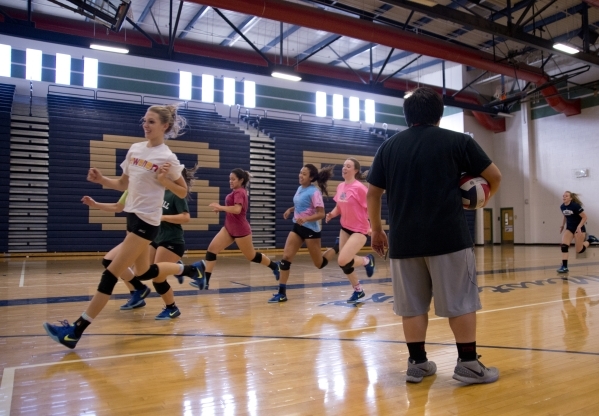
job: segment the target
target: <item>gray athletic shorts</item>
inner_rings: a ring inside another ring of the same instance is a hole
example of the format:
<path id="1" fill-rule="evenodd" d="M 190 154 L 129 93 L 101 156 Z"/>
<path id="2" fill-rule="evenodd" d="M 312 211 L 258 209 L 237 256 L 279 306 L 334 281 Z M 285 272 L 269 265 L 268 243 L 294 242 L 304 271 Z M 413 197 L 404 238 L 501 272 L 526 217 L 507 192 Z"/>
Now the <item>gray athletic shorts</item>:
<path id="1" fill-rule="evenodd" d="M 482 308 L 480 301 L 476 275 L 475 258 L 473 248 L 469 248 L 456 252 L 437 256 L 400 259 L 391 259 L 391 273 L 394 296 L 394 312 L 400 316 L 416 316 L 429 313 L 431 300 L 434 299 L 435 315 L 442 317 L 455 317 L 474 312 Z"/>

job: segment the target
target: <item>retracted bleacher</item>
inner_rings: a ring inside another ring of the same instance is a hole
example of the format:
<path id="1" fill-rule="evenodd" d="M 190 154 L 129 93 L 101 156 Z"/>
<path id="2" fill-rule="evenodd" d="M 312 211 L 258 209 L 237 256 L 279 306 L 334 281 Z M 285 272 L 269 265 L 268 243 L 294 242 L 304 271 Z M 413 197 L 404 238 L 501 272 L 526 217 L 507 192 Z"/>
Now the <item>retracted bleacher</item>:
<path id="1" fill-rule="evenodd" d="M 325 211 L 330 212 L 335 206 L 333 199 L 337 185 L 342 181 L 341 170 L 344 161 L 349 157 L 355 158 L 360 162 L 363 172 L 368 169 L 381 141 L 367 131 L 356 128 L 326 125 L 270 118 L 261 118 L 259 125 L 260 131 L 275 139 L 277 200 L 276 205 L 277 218 L 276 223 L 276 247 L 283 247 L 288 233 L 292 228 L 290 220 L 283 220 L 283 212 L 293 205 L 293 197 L 299 185 L 298 180 L 299 171 L 307 162 L 319 167 L 335 164 L 334 175 L 329 182 L 328 187 L 329 198 L 325 198 Z M 323 222 L 322 245 L 329 247 L 334 243 L 335 239 L 339 234 L 339 217 L 327 224 Z M 383 198 L 382 218 L 386 221 L 388 217 L 386 202 Z"/>
<path id="2" fill-rule="evenodd" d="M 86 180 L 88 169 L 92 166 L 101 169 L 104 175 L 115 177 L 122 173 L 120 166 L 132 142 L 144 141 L 141 121 L 149 105 L 105 101 L 69 96 L 48 94 L 48 108 L 50 123 L 50 135 L 49 158 L 50 162 L 48 240 L 48 251 L 63 252 L 88 252 L 107 251 L 122 241 L 125 234 L 125 214 L 113 214 L 91 209 L 81 203 L 81 198 L 87 194 L 99 202 L 113 203 L 119 199 L 121 192 L 105 189 Z M 207 207 L 210 202 L 224 202 L 224 196 L 230 192 L 228 179 L 230 171 L 237 167 L 249 170 L 249 136 L 215 112 L 180 109 L 179 114 L 186 118 L 188 126 L 184 135 L 166 142 L 182 163 L 189 167 L 199 164 L 189 206 L 192 221 L 184 226 L 187 248 L 193 250 L 204 249 L 222 226 L 224 215 L 217 216 Z"/>
<path id="3" fill-rule="evenodd" d="M 0 84 L 0 252 L 8 252 L 9 207 L 10 179 L 10 141 L 11 119 L 11 112 L 15 91 L 15 85 L 7 84 Z"/>

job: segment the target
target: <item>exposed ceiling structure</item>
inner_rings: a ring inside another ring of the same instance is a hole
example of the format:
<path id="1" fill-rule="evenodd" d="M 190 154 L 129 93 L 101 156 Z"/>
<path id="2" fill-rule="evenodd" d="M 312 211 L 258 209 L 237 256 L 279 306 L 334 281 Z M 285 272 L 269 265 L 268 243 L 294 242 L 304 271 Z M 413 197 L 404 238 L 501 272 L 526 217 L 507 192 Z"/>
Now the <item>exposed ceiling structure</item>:
<path id="1" fill-rule="evenodd" d="M 568 100 L 557 87 L 567 85 L 570 90 L 583 88 L 594 89 L 599 88 L 599 0 L 317 0 L 131 0 L 129 15 L 118 33 L 109 30 L 88 13 L 78 14 L 77 10 L 92 8 L 112 15 L 123 0 L 0 0 L 0 33 L 78 46 L 88 47 L 91 39 L 114 43 L 128 43 L 131 54 L 268 75 L 273 66 L 281 64 L 290 67 L 308 81 L 397 96 L 424 81 L 436 85 L 448 104 L 471 110 L 486 127 L 499 132 L 505 121 L 489 115 L 509 113 L 513 105 L 535 93 L 541 93 L 552 108 L 569 116 L 580 113 L 580 100 Z M 470 69 L 463 87 L 458 92 L 445 87 L 443 73 L 458 63 Z M 578 52 L 572 55 L 554 49 L 556 42 L 576 48 Z"/>

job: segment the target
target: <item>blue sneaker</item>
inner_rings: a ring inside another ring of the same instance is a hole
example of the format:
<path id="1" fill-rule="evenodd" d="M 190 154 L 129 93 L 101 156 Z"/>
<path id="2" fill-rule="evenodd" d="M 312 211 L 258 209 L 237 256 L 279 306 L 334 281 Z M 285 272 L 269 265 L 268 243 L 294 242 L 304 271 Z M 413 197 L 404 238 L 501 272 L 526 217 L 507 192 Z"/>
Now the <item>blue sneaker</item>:
<path id="1" fill-rule="evenodd" d="M 568 273 L 569 271 L 568 267 L 562 266 L 556 271 L 559 273 Z"/>
<path id="2" fill-rule="evenodd" d="M 203 260 L 197 262 L 192 264 L 192 274 L 193 275 L 189 276 L 196 285 L 191 285 L 196 287 L 200 290 L 208 290 L 208 284 L 205 277 L 205 264 Z"/>
<path id="3" fill-rule="evenodd" d="M 167 308 L 168 307 L 163 308 L 162 312 L 158 314 L 155 318 L 157 320 L 168 320 L 173 319 L 181 315 L 179 308 L 175 306 L 175 307 L 171 309 Z"/>
<path id="4" fill-rule="evenodd" d="M 373 276 L 375 269 L 375 259 L 373 255 L 371 254 L 367 254 L 369 255 L 365 256 L 369 258 L 369 265 L 368 263 L 365 267 L 366 273 L 369 278 Z"/>
<path id="5" fill-rule="evenodd" d="M 282 294 L 278 293 L 276 295 L 275 293 L 271 299 L 269 299 L 268 303 L 277 303 L 286 302 L 287 300 L 286 294 Z"/>
<path id="6" fill-rule="evenodd" d="M 197 289 L 198 289 L 198 282 L 194 281 L 196 280 L 191 280 L 193 281 L 189 282 L 189 286 L 194 287 Z M 208 290 L 208 283 L 206 283 L 206 287 L 204 287 L 204 290 Z"/>
<path id="7" fill-rule="evenodd" d="M 599 243 L 599 239 L 593 235 L 588 235 L 587 241 L 589 241 L 589 244 L 595 244 Z"/>
<path id="8" fill-rule="evenodd" d="M 144 289 L 135 290 L 131 298 L 127 303 L 133 305 L 140 305 L 143 301 L 145 305 L 144 299 L 148 296 L 151 291 L 150 287 L 145 286 Z"/>
<path id="9" fill-rule="evenodd" d="M 143 307 L 146 306 L 145 300 L 141 299 L 141 300 L 134 304 L 132 301 L 133 301 L 133 297 L 131 297 L 127 302 L 120 307 L 120 310 L 130 310 Z"/>
<path id="10" fill-rule="evenodd" d="M 174 276 L 180 284 L 182 284 L 184 280 L 184 276 L 182 275 L 174 275 Z M 184 263 L 180 260 L 176 262 L 176 263 L 180 265 L 184 265 Z"/>
<path id="11" fill-rule="evenodd" d="M 352 294 L 352 295 L 347 301 L 347 303 L 351 303 L 356 304 L 354 303 L 359 303 L 358 300 L 364 297 L 365 297 L 365 293 L 363 290 L 359 292 L 354 291 Z"/>
<path id="12" fill-rule="evenodd" d="M 43 326 L 48 335 L 55 341 L 65 346 L 70 349 L 74 349 L 76 345 L 80 338 L 75 335 L 75 329 L 74 325 L 70 325 L 68 321 L 64 320 L 65 321 L 59 321 L 62 325 L 53 325 L 46 322 Z"/>
<path id="13" fill-rule="evenodd" d="M 276 269 L 272 270 L 275 277 L 276 281 L 279 281 L 280 277 L 280 262 L 274 262 L 276 265 Z"/>

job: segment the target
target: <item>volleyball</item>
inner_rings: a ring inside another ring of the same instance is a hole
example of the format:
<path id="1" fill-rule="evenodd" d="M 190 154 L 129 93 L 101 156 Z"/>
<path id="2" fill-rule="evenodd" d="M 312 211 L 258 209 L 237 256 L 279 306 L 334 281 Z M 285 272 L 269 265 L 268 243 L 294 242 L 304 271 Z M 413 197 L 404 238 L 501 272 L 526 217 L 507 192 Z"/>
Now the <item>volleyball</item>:
<path id="1" fill-rule="evenodd" d="M 483 177 L 474 177 L 467 175 L 463 175 L 460 179 L 459 184 L 462 197 L 462 202 L 464 209 L 473 210 L 483 207 L 486 202 L 489 198 L 490 190 L 488 182 Z"/>

